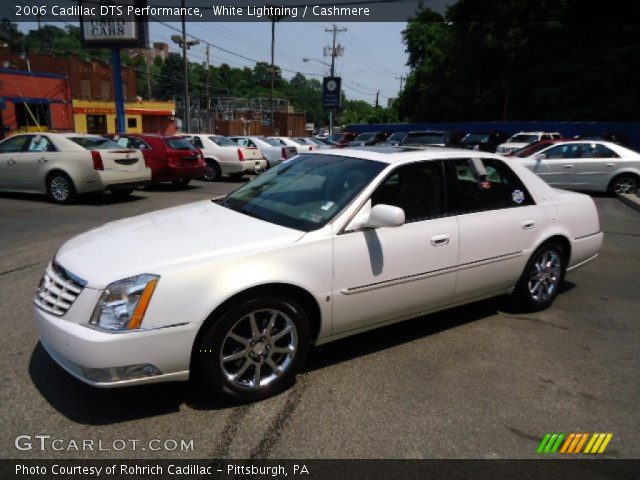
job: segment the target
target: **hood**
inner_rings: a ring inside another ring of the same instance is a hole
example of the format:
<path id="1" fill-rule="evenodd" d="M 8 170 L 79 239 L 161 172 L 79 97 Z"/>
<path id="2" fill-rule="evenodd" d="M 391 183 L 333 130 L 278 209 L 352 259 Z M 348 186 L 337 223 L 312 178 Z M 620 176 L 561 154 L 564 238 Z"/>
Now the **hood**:
<path id="1" fill-rule="evenodd" d="M 231 210 L 208 200 L 157 211 L 112 222 L 72 238 L 61 247 L 56 255 L 57 262 L 71 272 L 87 281 L 90 288 L 103 288 L 113 281 L 142 273 L 161 274 L 180 265 L 196 261 L 214 261 L 291 244 L 302 236 L 303 232 L 275 225 Z"/>

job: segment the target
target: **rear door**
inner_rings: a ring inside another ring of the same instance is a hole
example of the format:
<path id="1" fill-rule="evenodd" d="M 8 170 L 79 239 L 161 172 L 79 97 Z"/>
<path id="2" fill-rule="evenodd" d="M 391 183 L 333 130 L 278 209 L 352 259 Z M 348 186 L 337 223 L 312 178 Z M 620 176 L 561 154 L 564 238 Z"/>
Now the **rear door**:
<path id="1" fill-rule="evenodd" d="M 43 190 L 45 183 L 45 174 L 49 171 L 48 164 L 53 163 L 53 165 L 61 154 L 54 145 L 50 138 L 44 135 L 33 135 L 26 146 L 26 150 L 20 154 L 16 164 L 16 176 L 19 183 L 25 190 Z"/>
<path id="2" fill-rule="evenodd" d="M 460 247 L 456 296 L 459 301 L 469 300 L 483 296 L 500 293 L 514 286 L 523 270 L 533 244 L 546 217 L 542 208 L 536 205 L 523 183 L 505 162 L 495 159 L 482 159 L 487 176 L 480 175 L 474 168 L 471 159 L 447 161 L 449 186 L 458 220 L 460 236 Z"/>
<path id="3" fill-rule="evenodd" d="M 541 152 L 544 157 L 536 162 L 539 163 L 539 170 L 535 172 L 549 184 L 555 187 L 575 187 L 579 180 L 577 177 L 577 165 L 580 160 L 582 149 L 581 145 L 577 143 L 562 143 Z"/>

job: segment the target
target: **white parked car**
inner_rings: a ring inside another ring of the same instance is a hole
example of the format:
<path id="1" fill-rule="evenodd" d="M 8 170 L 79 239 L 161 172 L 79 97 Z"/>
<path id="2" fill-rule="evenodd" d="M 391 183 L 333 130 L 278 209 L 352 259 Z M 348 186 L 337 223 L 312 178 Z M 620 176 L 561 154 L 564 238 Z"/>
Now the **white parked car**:
<path id="1" fill-rule="evenodd" d="M 128 196 L 133 190 L 149 183 L 151 179 L 151 170 L 147 166 L 141 151 L 124 148 L 117 143 L 104 137 L 74 133 L 36 133 L 14 135 L 0 142 L 0 191 L 38 193 L 45 193 L 56 203 L 69 203 L 79 194 L 109 190 L 113 194 L 120 197 Z"/>
<path id="2" fill-rule="evenodd" d="M 640 154 L 623 146 L 610 142 L 585 140 L 583 141 L 570 141 L 551 144 L 532 156 L 517 159 L 524 165 L 542 178 L 551 186 L 563 188 L 614 193 L 636 193 L 640 184 Z"/>
<path id="3" fill-rule="evenodd" d="M 267 137 L 269 138 L 278 141 L 281 145 L 295 147 L 299 153 L 303 153 L 301 152 L 316 150 L 318 147 L 314 145 L 313 146 L 299 140 L 288 137 Z"/>
<path id="4" fill-rule="evenodd" d="M 203 176 L 203 180 L 212 182 L 218 180 L 223 174 L 233 178 L 242 178 L 245 174 L 252 173 L 258 173 L 267 169 L 267 162 L 264 158 L 260 149 L 253 147 L 242 147 L 228 138 L 223 136 L 210 134 L 191 134 L 183 136 L 189 139 L 197 148 L 201 149 L 208 167 Z"/>
<path id="5" fill-rule="evenodd" d="M 189 204 L 117 221 L 72 238 L 61 247 L 47 269 L 35 297 L 35 320 L 42 345 L 65 370 L 84 382 L 104 388 L 200 377 L 217 395 L 256 401 L 289 387 L 304 362 L 309 347 L 396 322 L 481 299 L 511 293 L 522 309 L 539 310 L 552 305 L 566 273 L 597 257 L 603 238 L 594 201 L 586 195 L 554 189 L 518 163 L 485 152 L 473 159 L 469 150 L 435 148 L 391 153 L 350 149 L 301 154 L 270 170 L 225 197 Z"/>
<path id="6" fill-rule="evenodd" d="M 239 145 L 244 147 L 259 148 L 268 163 L 268 168 L 276 166 L 285 160 L 297 154 L 297 150 L 296 147 L 288 146 L 284 146 L 278 141 L 273 139 L 257 136 L 234 136 L 229 138 Z"/>
<path id="7" fill-rule="evenodd" d="M 562 139 L 562 135 L 557 132 L 519 132 L 512 136 L 505 142 L 499 145 L 496 150 L 496 153 L 501 154 L 507 154 L 518 150 L 538 141 L 545 140 Z"/>

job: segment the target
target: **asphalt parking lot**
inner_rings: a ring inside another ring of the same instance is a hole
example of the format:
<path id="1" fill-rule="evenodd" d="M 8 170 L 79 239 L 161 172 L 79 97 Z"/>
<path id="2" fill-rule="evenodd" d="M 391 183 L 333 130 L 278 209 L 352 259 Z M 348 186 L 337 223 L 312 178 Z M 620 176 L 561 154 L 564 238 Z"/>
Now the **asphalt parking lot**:
<path id="1" fill-rule="evenodd" d="M 0 455 L 5 458 L 132 458 L 137 457 L 226 458 L 532 458 L 542 436 L 548 432 L 611 432 L 615 435 L 604 455 L 618 459 L 640 456 L 640 357 L 638 350 L 640 335 L 640 214 L 612 198 L 596 197 L 606 241 L 598 260 L 569 275 L 561 295 L 550 310 L 528 315 L 507 308 L 503 299 L 495 299 L 425 317 L 312 349 L 306 368 L 294 388 L 274 398 L 252 405 L 230 406 L 214 401 L 187 385 L 171 384 L 115 390 L 97 390 L 79 383 L 55 365 L 39 345 L 31 316 L 32 296 L 47 262 L 66 239 L 104 222 L 170 206 L 213 197 L 236 188 L 240 183 L 225 181 L 212 184 L 195 182 L 186 191 L 167 187 L 135 193 L 129 201 L 117 202 L 106 195 L 82 199 L 78 205 L 56 206 L 39 197 L 0 194 L 0 379 Z M 90 451 L 18 450 L 15 445 L 16 436 L 43 434 L 66 441 L 100 440 L 109 448 L 116 439 L 139 440 L 140 449 Z M 193 450 L 168 452 L 143 449 L 153 439 L 193 440 Z"/>

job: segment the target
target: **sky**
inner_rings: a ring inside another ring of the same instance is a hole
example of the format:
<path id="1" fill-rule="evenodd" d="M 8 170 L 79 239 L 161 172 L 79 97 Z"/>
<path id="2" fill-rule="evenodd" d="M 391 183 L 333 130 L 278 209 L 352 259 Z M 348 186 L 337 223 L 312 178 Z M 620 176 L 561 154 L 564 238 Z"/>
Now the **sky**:
<path id="1" fill-rule="evenodd" d="M 343 78 L 343 89 L 348 99 L 363 100 L 373 104 L 379 91 L 379 104 L 386 107 L 388 99 L 397 96 L 400 86 L 400 77 L 406 77 L 409 71 L 406 65 L 407 58 L 401 32 L 406 26 L 406 22 L 353 22 L 337 24 L 340 28 L 345 27 L 346 31 L 338 34 L 337 43 L 344 48 L 343 56 L 336 58 L 336 75 Z M 212 44 L 211 63 L 215 66 L 226 63 L 234 67 L 254 67 L 254 60 L 270 62 L 271 22 L 199 22 L 189 21 L 187 25 L 187 36 L 199 38 L 202 43 L 192 48 L 188 53 L 189 60 L 204 63 L 206 43 Z M 329 67 L 321 62 L 330 63 L 330 57 L 323 57 L 323 47 L 330 46 L 333 35 L 324 30 L 333 24 L 285 21 L 276 24 L 275 45 L 275 63 L 282 68 L 284 77 L 290 78 L 298 71 L 309 77 L 321 78 L 329 73 Z M 179 47 L 170 40 L 171 35 L 180 33 L 170 27 L 180 29 L 180 23 L 165 24 L 150 22 L 150 42 L 164 42 L 169 44 L 171 51 L 178 51 Z M 424 5 L 442 13 L 451 0 L 425 0 Z M 36 23 L 21 23 L 20 28 L 24 31 L 37 27 Z M 215 47 L 220 47 L 238 55 L 222 51 Z M 311 58 L 305 63 L 302 58 Z"/>

